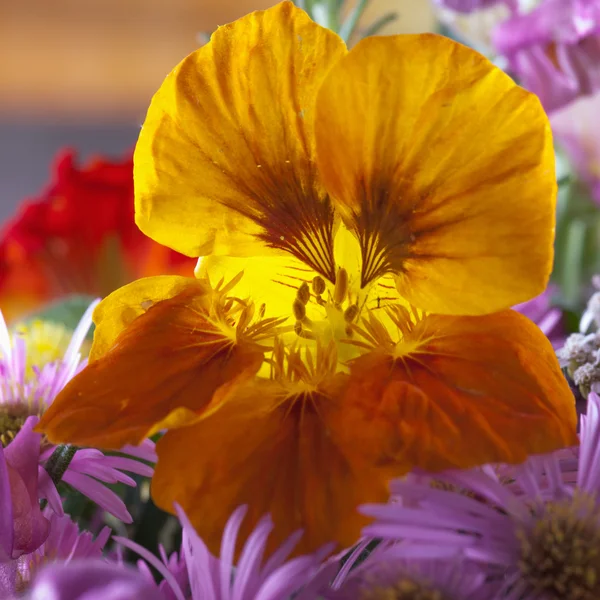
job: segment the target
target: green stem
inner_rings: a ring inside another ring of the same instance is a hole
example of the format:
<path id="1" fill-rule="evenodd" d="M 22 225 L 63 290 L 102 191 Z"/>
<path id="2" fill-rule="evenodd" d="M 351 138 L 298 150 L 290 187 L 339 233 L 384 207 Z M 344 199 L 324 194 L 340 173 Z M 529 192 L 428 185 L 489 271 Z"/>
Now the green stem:
<path id="1" fill-rule="evenodd" d="M 328 5 L 328 26 L 332 31 L 337 32 L 339 28 L 339 13 L 340 9 L 339 4 L 337 0 L 329 0 Z"/>
<path id="2" fill-rule="evenodd" d="M 340 37 L 347 43 L 354 32 L 360 18 L 366 7 L 368 0 L 359 0 L 355 6 L 341 26 L 339 32 Z"/>
<path id="3" fill-rule="evenodd" d="M 362 39 L 363 38 L 369 37 L 377 33 L 384 27 L 388 24 L 395 21 L 398 17 L 397 13 L 387 13 L 387 14 L 378 19 L 369 26 L 361 35 Z"/>
<path id="4" fill-rule="evenodd" d="M 67 445 L 59 445 L 54 451 L 46 463 L 44 468 L 55 485 L 58 485 L 72 460 L 77 450 L 77 446 Z"/>

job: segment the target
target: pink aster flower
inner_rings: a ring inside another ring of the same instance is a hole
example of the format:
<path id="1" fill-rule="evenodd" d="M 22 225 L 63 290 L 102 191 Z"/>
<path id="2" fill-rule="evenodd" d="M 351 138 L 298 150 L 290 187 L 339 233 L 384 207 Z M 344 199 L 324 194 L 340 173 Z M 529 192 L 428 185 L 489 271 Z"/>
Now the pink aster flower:
<path id="1" fill-rule="evenodd" d="M 339 558 L 330 560 L 296 598 L 296 600 L 314 600 L 318 598 L 325 600 L 354 600 L 358 598 L 369 600 L 384 598 L 428 598 L 472 600 L 490 600 L 499 586 L 487 583 L 485 570 L 452 550 L 442 559 L 430 559 L 416 546 L 384 542 L 379 544 L 365 557 L 366 541 L 358 544 L 345 561 L 341 569 Z"/>
<path id="2" fill-rule="evenodd" d="M 85 366 L 87 360 L 81 356 L 81 348 L 92 322 L 91 317 L 95 302 L 88 309 L 73 333 L 65 351 L 59 357 L 40 364 L 35 364 L 36 356 L 32 338 L 28 339 L 18 332 L 12 335 L 8 330 L 0 312 L 0 442 L 8 451 L 14 443 L 26 420 L 39 417 L 73 376 Z M 103 483 L 122 483 L 134 487 L 136 482 L 122 471 L 150 477 L 154 469 L 140 461 L 154 462 L 156 458 L 153 441 L 147 440 L 138 448 L 127 447 L 122 449 L 123 456 L 106 456 L 98 450 L 88 449 L 77 450 L 62 477 L 64 481 L 118 518 L 127 523 L 131 522 L 131 517 L 123 501 Z M 40 494 L 46 498 L 54 511 L 62 515 L 62 503 L 54 484 L 46 471 L 56 448 L 40 436 L 38 445 Z M 56 348 L 50 351 L 45 346 L 52 346 L 53 340 L 42 336 L 43 352 L 53 358 Z M 75 449 L 66 448 L 64 452 L 73 453 Z M 43 335 L 49 336 L 49 329 L 44 329 Z"/>
<path id="3" fill-rule="evenodd" d="M 501 579 L 502 587 L 497 597 L 512 600 L 527 598 L 550 600 L 591 599 L 600 598 L 598 551 L 600 545 L 600 398 L 593 393 L 589 395 L 587 415 L 582 415 L 577 474 L 572 483 L 565 480 L 562 462 L 565 452 L 533 457 L 514 471 L 514 483 L 506 486 L 491 466 L 469 471 L 454 471 L 434 476 L 454 488 L 455 492 L 431 486 L 432 477 L 412 476 L 392 484 L 392 504 L 363 506 L 361 512 L 377 519 L 362 533 L 390 541 L 403 540 L 402 544 L 416 544 L 434 557 L 453 551 L 463 553 L 467 559 L 485 566 L 489 573 Z"/>
<path id="4" fill-rule="evenodd" d="M 434 0 L 434 4 L 437 18 L 452 32 L 453 36 L 488 56 L 493 57 L 494 53 L 492 34 L 498 24 L 508 19 L 516 8 L 517 0 Z"/>
<path id="5" fill-rule="evenodd" d="M 115 541 L 135 551 L 163 576 L 164 580 L 158 586 L 162 593 L 161 600 L 264 600 L 286 600 L 305 585 L 317 572 L 324 557 L 331 552 L 332 547 L 328 545 L 312 555 L 301 556 L 287 560 L 301 536 L 301 530 L 293 534 L 265 561 L 264 554 L 267 540 L 273 528 L 273 521 L 267 516 L 261 519 L 239 553 L 237 566 L 234 561 L 239 530 L 248 508 L 242 505 L 231 515 L 223 534 L 220 557 L 216 557 L 211 554 L 181 509 L 176 507 L 183 531 L 181 554 L 172 556 L 169 560 L 162 552 L 162 561 L 140 546 L 124 538 L 114 537 Z M 142 574 L 152 580 L 147 568 L 142 566 Z"/>
<path id="6" fill-rule="evenodd" d="M 600 205 L 600 122 L 597 117 L 600 110 L 600 92 L 592 96 L 579 99 L 553 114 L 551 120 L 553 131 L 557 140 L 565 151 L 579 179 L 587 186 L 594 201 Z"/>
<path id="7" fill-rule="evenodd" d="M 547 112 L 555 111 L 581 96 L 589 95 L 600 89 L 600 3 L 596 0 L 541 0 L 530 12 L 515 11 L 511 18 L 499 24 L 493 32 L 493 39 L 497 52 L 508 59 L 509 68 L 519 79 L 523 86 L 537 94 Z"/>
<path id="8" fill-rule="evenodd" d="M 525 316 L 538 325 L 538 326 L 551 342 L 554 348 L 561 348 L 566 338 L 566 334 L 564 328 L 562 311 L 551 305 L 552 295 L 555 291 L 555 287 L 551 286 L 540 295 L 524 303 L 512 307 Z"/>

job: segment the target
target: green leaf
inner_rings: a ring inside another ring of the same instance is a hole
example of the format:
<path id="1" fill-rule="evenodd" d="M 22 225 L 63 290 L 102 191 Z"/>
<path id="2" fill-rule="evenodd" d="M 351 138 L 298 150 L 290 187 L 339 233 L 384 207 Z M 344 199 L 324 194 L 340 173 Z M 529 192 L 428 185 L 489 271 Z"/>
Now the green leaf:
<path id="1" fill-rule="evenodd" d="M 590 196 L 587 186 L 563 172 L 559 182 L 556 229 L 554 271 L 551 279 L 560 286 L 563 305 L 576 312 L 583 310 L 589 294 L 591 277 L 600 270 L 600 212 Z"/>
<path id="2" fill-rule="evenodd" d="M 346 19 L 342 24 L 338 33 L 343 40 L 347 43 L 354 32 L 359 20 L 367 5 L 368 0 L 358 0 L 356 4 Z"/>

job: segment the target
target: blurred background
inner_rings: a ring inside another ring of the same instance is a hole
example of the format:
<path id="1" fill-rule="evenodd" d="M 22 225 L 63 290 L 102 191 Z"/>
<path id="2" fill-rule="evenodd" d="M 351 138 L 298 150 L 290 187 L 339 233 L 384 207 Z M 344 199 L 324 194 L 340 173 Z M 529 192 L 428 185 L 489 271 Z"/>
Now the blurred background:
<path id="1" fill-rule="evenodd" d="M 185 56 L 201 44 L 201 35 L 250 11 L 265 8 L 276 3 L 272 0 L 82 0 L 19 0 L 0 4 L 0 195 L 0 221 L 10 215 L 21 200 L 38 192 L 48 180 L 52 160 L 58 149 L 69 145 L 78 150 L 82 159 L 97 153 L 119 157 L 132 148 L 150 99 L 167 73 Z M 398 13 L 398 20 L 386 26 L 382 33 L 406 33 L 432 30 L 433 22 L 430 5 L 426 0 L 373 0 L 363 17 L 367 23 L 390 11 Z"/>

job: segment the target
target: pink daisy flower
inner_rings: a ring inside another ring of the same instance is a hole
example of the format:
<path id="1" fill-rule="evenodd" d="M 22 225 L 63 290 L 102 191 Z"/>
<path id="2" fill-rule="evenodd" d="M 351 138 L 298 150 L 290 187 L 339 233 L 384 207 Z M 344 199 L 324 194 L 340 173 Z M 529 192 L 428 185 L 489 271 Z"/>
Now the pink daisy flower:
<path id="1" fill-rule="evenodd" d="M 0 442 L 7 450 L 15 443 L 27 421 L 35 424 L 37 420 L 71 378 L 85 366 L 87 359 L 82 357 L 81 348 L 92 323 L 92 313 L 97 303 L 93 303 L 87 310 L 72 335 L 65 351 L 58 356 L 60 348 L 60 339 L 53 345 L 49 327 L 43 328 L 38 340 L 21 332 L 10 333 L 0 313 Z M 153 441 L 147 440 L 138 448 L 127 447 L 122 449 L 123 456 L 106 456 L 98 450 L 61 447 L 60 468 L 55 463 L 57 456 L 55 447 L 39 435 L 39 496 L 47 499 L 52 509 L 62 515 L 62 504 L 55 483 L 48 474 L 55 475 L 122 521 L 129 523 L 132 519 L 125 505 L 118 495 L 103 484 L 120 483 L 134 487 L 137 483 L 126 472 L 148 477 L 152 475 L 153 468 L 141 461 L 154 462 L 156 458 Z M 42 364 L 36 364 L 36 354 L 48 360 Z M 42 351 L 35 347 L 37 342 L 41 343 Z M 53 326 L 64 332 L 60 326 Z"/>

